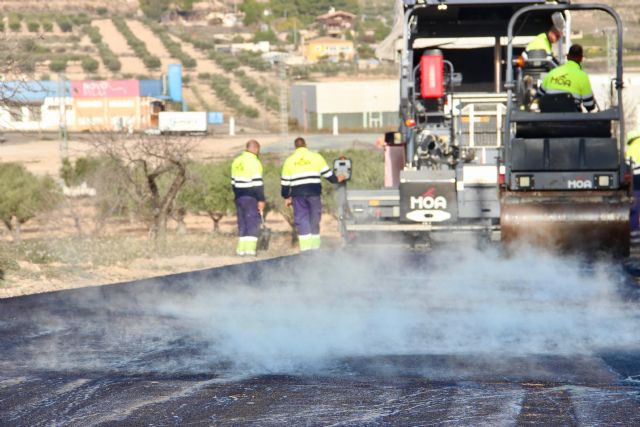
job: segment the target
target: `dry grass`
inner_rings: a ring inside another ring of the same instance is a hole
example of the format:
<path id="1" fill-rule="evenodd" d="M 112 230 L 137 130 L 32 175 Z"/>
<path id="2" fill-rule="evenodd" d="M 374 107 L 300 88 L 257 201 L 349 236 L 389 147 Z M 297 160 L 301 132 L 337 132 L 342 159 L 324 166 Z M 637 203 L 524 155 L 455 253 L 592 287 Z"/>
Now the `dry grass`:
<path id="1" fill-rule="evenodd" d="M 225 217 L 220 223 L 220 233 L 212 234 L 212 222 L 207 217 L 190 215 L 186 217 L 187 233 L 178 234 L 175 224 L 171 226 L 166 241 L 158 242 L 149 239 L 144 224 L 135 221 L 123 220 L 111 220 L 100 235 L 90 235 L 93 216 L 87 206 L 79 206 L 76 211 L 82 213 L 81 224 L 85 234 L 81 236 L 68 210 L 60 209 L 38 217 L 24 225 L 21 243 L 14 242 L 8 232 L 4 230 L 0 233 L 0 266 L 5 268 L 5 280 L 0 281 L 0 298 L 95 285 L 115 283 L 234 264 L 288 255 L 298 252 L 297 245 L 292 246 L 290 228 L 279 214 L 272 214 L 267 220 L 267 225 L 273 232 L 269 250 L 258 254 L 257 258 L 235 256 L 236 234 L 235 216 Z M 336 222 L 330 215 L 324 215 L 322 227 L 324 247 L 335 247 L 340 244 Z"/>

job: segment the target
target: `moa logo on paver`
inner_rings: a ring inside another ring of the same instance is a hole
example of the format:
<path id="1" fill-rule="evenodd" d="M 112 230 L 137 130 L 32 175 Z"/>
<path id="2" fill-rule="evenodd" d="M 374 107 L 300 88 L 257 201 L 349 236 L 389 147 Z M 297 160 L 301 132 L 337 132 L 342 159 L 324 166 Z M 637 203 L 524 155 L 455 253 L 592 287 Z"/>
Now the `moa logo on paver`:
<path id="1" fill-rule="evenodd" d="M 573 180 L 568 180 L 567 183 L 568 189 L 589 189 L 593 188 L 593 184 L 592 184 L 591 180 L 584 180 L 577 179 Z"/>
<path id="2" fill-rule="evenodd" d="M 412 196 L 410 199 L 410 209 L 425 209 L 429 210 L 434 209 L 447 209 L 447 201 L 445 197 L 441 196 L 435 196 L 435 189 L 436 188 L 432 187 L 421 195 L 417 197 Z"/>

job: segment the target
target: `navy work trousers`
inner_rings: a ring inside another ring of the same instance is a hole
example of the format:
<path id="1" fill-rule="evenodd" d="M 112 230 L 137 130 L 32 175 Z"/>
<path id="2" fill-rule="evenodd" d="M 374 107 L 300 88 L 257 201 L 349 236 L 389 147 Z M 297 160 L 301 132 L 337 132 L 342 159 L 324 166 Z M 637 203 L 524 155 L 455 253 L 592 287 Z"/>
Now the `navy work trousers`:
<path id="1" fill-rule="evenodd" d="M 236 205 L 238 226 L 239 236 L 242 237 L 250 236 L 257 237 L 259 236 L 261 221 L 260 215 L 258 210 L 256 198 L 248 196 L 240 196 L 235 201 Z"/>
<path id="2" fill-rule="evenodd" d="M 299 236 L 310 235 L 320 235 L 320 222 L 322 210 L 321 196 L 299 196 L 297 197 L 292 197 L 292 201 L 294 213 L 294 221 Z"/>

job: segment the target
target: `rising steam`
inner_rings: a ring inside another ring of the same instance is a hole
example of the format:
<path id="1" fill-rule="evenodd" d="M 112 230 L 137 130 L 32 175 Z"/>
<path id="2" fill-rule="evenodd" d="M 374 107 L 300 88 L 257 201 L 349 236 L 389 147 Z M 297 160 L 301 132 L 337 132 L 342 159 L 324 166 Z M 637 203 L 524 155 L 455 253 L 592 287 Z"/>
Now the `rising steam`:
<path id="1" fill-rule="evenodd" d="M 610 351 L 639 349 L 640 316 L 635 302 L 625 302 L 619 289 L 629 287 L 620 268 L 608 264 L 586 265 L 578 260 L 526 249 L 508 258 L 497 251 L 455 248 L 427 252 L 395 251 L 329 251 L 298 256 L 276 264 L 249 264 L 229 269 L 204 282 L 190 282 L 180 278 L 162 286 L 123 285 L 116 292 L 87 289 L 64 298 L 74 298 L 69 311 L 41 314 L 25 313 L 36 327 L 21 332 L 26 339 L 12 344 L 13 355 L 0 362 L 0 369 L 109 370 L 122 373 L 202 373 L 227 376 L 279 373 L 347 372 L 357 361 L 370 360 L 370 365 L 386 369 L 392 358 L 441 357 L 445 360 L 502 360 L 546 356 L 587 357 Z M 431 364 L 428 370 L 421 368 L 418 374 L 435 377 L 439 368 Z"/>
<path id="2" fill-rule="evenodd" d="M 324 253 L 298 259 L 288 270 L 269 269 L 251 284 L 232 277 L 186 298 L 164 302 L 158 308 L 161 313 L 179 317 L 210 344 L 211 357 L 221 358 L 239 369 L 252 371 L 287 372 L 319 366 L 344 358 L 396 355 L 456 355 L 477 354 L 505 356 L 545 355 L 587 355 L 601 350 L 639 347 L 637 336 L 640 319 L 619 297 L 620 271 L 608 265 L 585 266 L 575 259 L 568 259 L 530 250 L 507 259 L 495 250 L 456 250 L 410 253 L 408 258 L 386 253 Z"/>

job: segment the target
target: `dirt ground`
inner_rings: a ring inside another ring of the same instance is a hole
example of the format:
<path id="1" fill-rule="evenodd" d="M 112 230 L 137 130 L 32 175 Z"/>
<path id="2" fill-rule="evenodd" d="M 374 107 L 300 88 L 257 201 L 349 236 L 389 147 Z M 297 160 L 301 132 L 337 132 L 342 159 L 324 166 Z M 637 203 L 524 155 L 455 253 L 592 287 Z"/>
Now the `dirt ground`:
<path id="1" fill-rule="evenodd" d="M 63 150 L 57 134 L 44 134 L 39 137 L 26 134 L 6 134 L 7 142 L 0 144 L 0 162 L 16 162 L 24 164 L 31 172 L 38 174 L 48 174 L 57 178 L 60 169 Z M 264 148 L 279 141 L 279 136 L 268 134 L 266 135 L 247 135 L 235 136 L 213 135 L 197 138 L 197 146 L 193 158 L 204 159 L 218 159 L 236 155 L 242 151 L 247 140 L 251 138 L 257 139 Z M 67 145 L 67 154 L 70 159 L 86 156 L 91 153 L 92 147 L 85 141 L 90 137 L 81 133 L 80 135 L 71 135 Z"/>
<path id="2" fill-rule="evenodd" d="M 238 257 L 234 255 L 236 225 L 234 217 L 226 217 L 221 221 L 219 235 L 211 235 L 212 223 L 208 217 L 190 215 L 186 218 L 187 230 L 186 235 L 177 235 L 175 224 L 171 224 L 169 243 L 175 249 L 164 251 L 165 255 L 144 255 L 136 257 L 139 252 L 132 251 L 131 257 L 111 263 L 96 262 L 83 255 L 72 261 L 68 254 L 63 262 L 56 258 L 50 262 L 29 262 L 21 258 L 18 262 L 19 268 L 8 272 L 4 281 L 0 281 L 0 298 L 86 286 L 116 283 L 169 274 L 253 261 L 257 258 Z M 118 242 L 125 240 L 128 247 L 149 246 L 149 241 L 144 224 L 128 223 L 110 226 L 95 242 L 89 237 L 78 238 L 78 228 L 66 211 L 62 209 L 44 216 L 38 217 L 26 223 L 22 231 L 22 238 L 25 243 L 35 242 L 36 250 L 30 247 L 27 251 L 37 250 L 70 252 L 78 249 L 72 246 L 80 244 L 97 251 L 96 247 L 102 245 L 104 250 L 118 251 Z M 60 141 L 48 137 L 34 138 L 25 135 L 9 136 L 7 143 L 0 144 L 0 162 L 19 162 L 36 174 L 48 174 L 57 178 L 61 163 Z M 200 159 L 212 159 L 233 156 L 242 150 L 248 136 L 234 137 L 207 137 L 199 140 L 196 157 Z M 297 247 L 291 245 L 290 227 L 277 212 L 267 216 L 267 226 L 274 231 L 269 251 L 258 255 L 257 260 L 297 253 Z M 339 245 L 336 220 L 329 215 L 324 215 L 322 224 L 323 246 L 328 247 Z M 68 141 L 68 153 L 71 158 L 87 155 L 90 149 L 81 136 Z M 270 135 L 254 135 L 265 147 L 277 141 L 278 137 Z M 0 232 L 0 242 L 9 243 L 13 237 L 3 228 Z M 89 213 L 80 226 L 86 233 L 91 227 L 91 219 Z"/>

